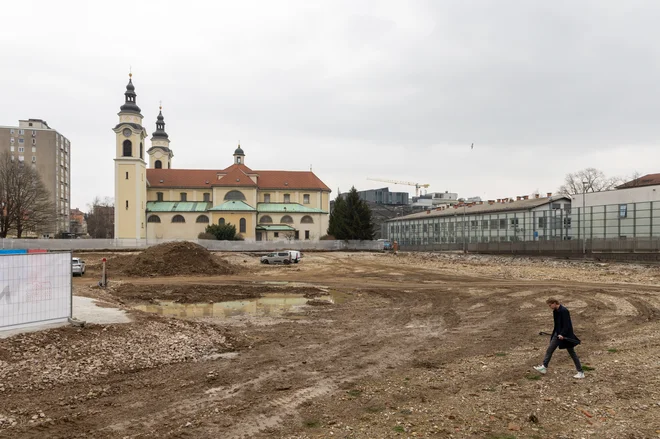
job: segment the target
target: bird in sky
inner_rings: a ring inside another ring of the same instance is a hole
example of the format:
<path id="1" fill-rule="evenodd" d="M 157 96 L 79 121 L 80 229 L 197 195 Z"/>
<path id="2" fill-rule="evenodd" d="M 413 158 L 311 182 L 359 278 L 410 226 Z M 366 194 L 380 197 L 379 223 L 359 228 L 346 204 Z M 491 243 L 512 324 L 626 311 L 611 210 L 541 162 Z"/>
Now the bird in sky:
<path id="1" fill-rule="evenodd" d="M 474 147 L 474 143 L 471 144 L 471 149 L 475 148 Z"/>

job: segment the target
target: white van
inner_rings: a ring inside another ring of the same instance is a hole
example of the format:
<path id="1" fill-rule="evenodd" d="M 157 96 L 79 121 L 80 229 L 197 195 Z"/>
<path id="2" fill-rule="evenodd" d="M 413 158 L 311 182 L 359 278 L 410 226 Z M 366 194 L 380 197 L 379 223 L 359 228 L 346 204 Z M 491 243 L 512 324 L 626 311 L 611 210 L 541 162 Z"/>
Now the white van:
<path id="1" fill-rule="evenodd" d="M 287 251 L 280 251 L 276 252 L 270 253 L 261 257 L 260 262 L 264 264 L 274 264 L 281 263 L 287 265 L 292 262 L 291 254 Z"/>
<path id="2" fill-rule="evenodd" d="M 291 255 L 291 259 L 294 263 L 298 263 L 301 259 L 303 256 L 302 252 L 295 250 L 288 250 L 289 254 Z"/>

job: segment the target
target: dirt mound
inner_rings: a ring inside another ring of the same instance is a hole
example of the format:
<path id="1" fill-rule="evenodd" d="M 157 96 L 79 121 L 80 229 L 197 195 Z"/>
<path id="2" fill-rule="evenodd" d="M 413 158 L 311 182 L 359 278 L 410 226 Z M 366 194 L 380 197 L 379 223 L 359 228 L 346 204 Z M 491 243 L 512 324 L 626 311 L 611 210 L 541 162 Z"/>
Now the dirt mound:
<path id="1" fill-rule="evenodd" d="M 166 276 L 189 275 L 214 275 L 233 274 L 235 270 L 232 265 L 221 259 L 214 257 L 206 248 L 191 242 L 184 241 L 161 244 L 151 247 L 136 255 L 120 255 L 108 260 L 108 269 L 110 274 L 130 276 Z"/>

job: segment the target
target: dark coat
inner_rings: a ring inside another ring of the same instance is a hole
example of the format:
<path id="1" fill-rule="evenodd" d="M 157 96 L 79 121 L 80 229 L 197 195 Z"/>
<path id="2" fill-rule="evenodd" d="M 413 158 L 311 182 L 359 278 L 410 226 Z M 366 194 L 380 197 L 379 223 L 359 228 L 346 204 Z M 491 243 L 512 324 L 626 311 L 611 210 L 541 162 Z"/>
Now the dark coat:
<path id="1" fill-rule="evenodd" d="M 564 349 L 576 346 L 581 342 L 574 333 L 569 311 L 561 304 L 558 309 L 553 311 L 553 317 L 554 323 L 553 336 L 558 335 L 575 340 L 575 343 L 567 340 L 559 340 L 558 349 Z"/>

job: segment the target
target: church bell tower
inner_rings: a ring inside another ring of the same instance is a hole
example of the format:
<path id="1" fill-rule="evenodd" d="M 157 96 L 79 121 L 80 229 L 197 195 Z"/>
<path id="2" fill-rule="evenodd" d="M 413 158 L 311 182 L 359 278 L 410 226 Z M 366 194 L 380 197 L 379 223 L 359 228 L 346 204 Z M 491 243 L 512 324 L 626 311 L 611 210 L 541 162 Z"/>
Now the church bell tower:
<path id="1" fill-rule="evenodd" d="M 115 174 L 115 239 L 146 239 L 146 164 L 144 154 L 144 146 L 147 135 L 142 125 L 143 117 L 141 113 L 141 109 L 137 106 L 135 88 L 132 82 L 132 74 L 129 74 L 129 81 L 126 87 L 125 96 L 125 103 L 120 107 L 119 122 L 113 129 L 116 135 Z"/>

